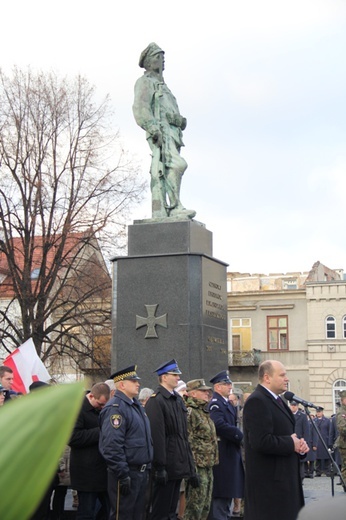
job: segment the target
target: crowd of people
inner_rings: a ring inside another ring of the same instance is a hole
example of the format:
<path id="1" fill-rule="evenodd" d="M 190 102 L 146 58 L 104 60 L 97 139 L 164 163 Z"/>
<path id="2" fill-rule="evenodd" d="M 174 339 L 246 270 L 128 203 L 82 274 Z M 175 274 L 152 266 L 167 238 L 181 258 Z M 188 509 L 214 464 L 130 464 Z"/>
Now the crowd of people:
<path id="1" fill-rule="evenodd" d="M 264 361 L 259 368 L 259 384 L 251 394 L 236 395 L 227 369 L 212 377 L 208 385 L 202 377 L 183 383 L 177 361 L 173 359 L 160 365 L 155 371 L 158 378 L 158 389 L 140 388 L 140 378 L 135 365 L 115 372 L 107 381 L 94 384 L 86 393 L 74 429 L 45 496 L 31 520 L 62 519 L 67 488 L 73 488 L 76 501 L 76 519 L 105 520 L 226 520 L 243 517 L 247 520 L 266 520 L 273 518 L 296 520 L 304 505 L 302 480 L 331 474 L 330 451 L 341 470 L 340 481 L 346 478 L 346 391 L 340 392 L 341 408 L 333 418 L 325 418 L 322 406 L 316 410 L 316 417 L 308 416 L 295 400 L 287 404 L 280 396 L 287 390 L 288 379 L 285 367 L 279 361 Z M 13 371 L 3 365 L 0 369 L 0 406 L 16 396 L 12 389 Z M 43 382 L 34 382 L 29 391 L 45 386 Z"/>

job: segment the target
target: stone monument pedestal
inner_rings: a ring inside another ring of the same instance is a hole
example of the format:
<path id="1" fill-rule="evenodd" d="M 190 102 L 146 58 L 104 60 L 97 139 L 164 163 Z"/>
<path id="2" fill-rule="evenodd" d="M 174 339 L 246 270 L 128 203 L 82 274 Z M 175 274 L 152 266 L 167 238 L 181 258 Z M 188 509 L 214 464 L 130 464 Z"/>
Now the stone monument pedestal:
<path id="1" fill-rule="evenodd" d="M 160 364 L 173 358 L 179 363 L 183 381 L 203 377 L 207 380 L 218 372 L 228 368 L 227 305 L 227 287 L 226 264 L 212 257 L 212 234 L 204 225 L 192 220 L 156 222 L 136 221 L 128 229 L 128 256 L 114 258 L 112 337 L 112 369 L 116 370 L 137 363 L 142 387 L 157 387 L 157 377 L 153 372 Z"/>

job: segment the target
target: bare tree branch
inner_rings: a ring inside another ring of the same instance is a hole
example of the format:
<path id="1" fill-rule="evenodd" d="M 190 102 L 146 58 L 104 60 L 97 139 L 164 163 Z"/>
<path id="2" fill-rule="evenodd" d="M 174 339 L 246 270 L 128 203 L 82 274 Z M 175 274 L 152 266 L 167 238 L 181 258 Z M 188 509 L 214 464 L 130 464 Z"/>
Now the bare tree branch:
<path id="1" fill-rule="evenodd" d="M 71 81 L 57 77 L 54 73 L 37 73 L 15 69 L 10 77 L 0 70 L 0 225 L 2 229 L 0 244 L 0 270 L 8 271 L 4 282 L 10 279 L 13 295 L 5 300 L 4 285 L 0 283 L 0 298 L 3 303 L 0 309 L 1 345 L 9 351 L 32 336 L 39 354 L 44 360 L 63 355 L 71 355 L 78 366 L 79 356 L 92 355 L 100 338 L 110 335 L 110 314 L 111 282 L 108 270 L 100 253 L 100 246 L 115 251 L 122 238 L 128 213 L 141 198 L 144 188 L 139 169 L 124 151 L 118 134 L 110 130 L 111 114 L 108 97 L 98 106 L 94 100 L 94 90 L 85 78 L 78 77 Z M 101 363 L 101 348 L 93 361 Z M 108 243 L 111 235 L 114 243 Z"/>

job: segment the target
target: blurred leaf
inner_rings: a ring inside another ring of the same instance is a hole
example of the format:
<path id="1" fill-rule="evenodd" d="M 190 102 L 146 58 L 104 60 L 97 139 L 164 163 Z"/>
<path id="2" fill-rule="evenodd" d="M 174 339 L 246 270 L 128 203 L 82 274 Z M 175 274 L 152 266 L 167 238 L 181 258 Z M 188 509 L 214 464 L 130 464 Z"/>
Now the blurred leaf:
<path id="1" fill-rule="evenodd" d="M 5 404 L 0 410 L 1 425 L 0 434 L 0 487 L 1 491 L 0 510 L 0 520 L 24 520 L 29 519 L 39 503 L 52 479 L 57 469 L 59 459 L 68 441 L 80 409 L 83 395 L 83 383 L 78 383 L 38 389 L 34 392 Z"/>

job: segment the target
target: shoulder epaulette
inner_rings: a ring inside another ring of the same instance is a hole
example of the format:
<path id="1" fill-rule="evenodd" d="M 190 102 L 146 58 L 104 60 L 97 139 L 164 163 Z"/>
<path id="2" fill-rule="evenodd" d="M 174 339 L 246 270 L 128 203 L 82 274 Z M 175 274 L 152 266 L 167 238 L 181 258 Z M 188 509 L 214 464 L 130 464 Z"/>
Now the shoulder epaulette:
<path id="1" fill-rule="evenodd" d="M 157 395 L 157 393 L 153 393 L 150 397 L 151 398 L 158 396 Z"/>

